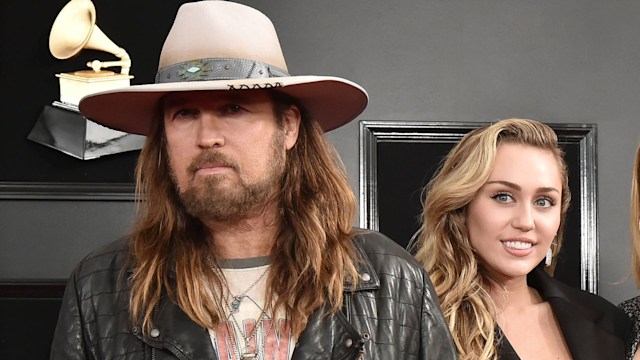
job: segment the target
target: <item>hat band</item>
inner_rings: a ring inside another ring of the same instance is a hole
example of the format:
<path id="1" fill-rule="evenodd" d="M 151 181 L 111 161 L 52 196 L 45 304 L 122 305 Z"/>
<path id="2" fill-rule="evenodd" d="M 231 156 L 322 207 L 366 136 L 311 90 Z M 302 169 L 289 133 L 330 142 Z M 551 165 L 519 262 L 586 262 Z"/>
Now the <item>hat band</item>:
<path id="1" fill-rule="evenodd" d="M 290 76 L 288 72 L 274 66 L 264 63 L 247 59 L 229 58 L 206 58 L 178 63 L 166 67 L 159 70 L 156 76 L 156 83 L 164 83 L 213 80 L 224 80 L 258 78 L 285 77 Z"/>

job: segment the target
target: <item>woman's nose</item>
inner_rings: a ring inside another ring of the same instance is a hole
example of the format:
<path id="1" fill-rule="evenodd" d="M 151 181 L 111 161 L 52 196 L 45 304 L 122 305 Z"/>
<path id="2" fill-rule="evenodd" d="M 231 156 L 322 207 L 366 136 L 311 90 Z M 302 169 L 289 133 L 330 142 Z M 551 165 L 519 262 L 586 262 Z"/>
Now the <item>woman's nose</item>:
<path id="1" fill-rule="evenodd" d="M 516 228 L 520 229 L 524 231 L 529 231 L 535 228 L 535 223 L 533 215 L 533 211 L 532 206 L 528 205 L 524 205 L 518 207 L 517 211 L 512 220 L 512 226 Z"/>

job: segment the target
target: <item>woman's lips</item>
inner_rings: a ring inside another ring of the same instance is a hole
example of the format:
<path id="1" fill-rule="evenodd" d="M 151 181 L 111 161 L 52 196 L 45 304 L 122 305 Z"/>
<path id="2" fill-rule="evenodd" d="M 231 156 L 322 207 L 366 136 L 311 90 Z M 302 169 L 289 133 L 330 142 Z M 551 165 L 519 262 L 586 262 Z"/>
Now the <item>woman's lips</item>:
<path id="1" fill-rule="evenodd" d="M 503 241 L 502 244 L 505 250 L 510 254 L 519 257 L 523 257 L 528 255 L 532 253 L 533 251 L 534 244 L 530 242 L 526 241 L 511 240 L 509 241 Z"/>

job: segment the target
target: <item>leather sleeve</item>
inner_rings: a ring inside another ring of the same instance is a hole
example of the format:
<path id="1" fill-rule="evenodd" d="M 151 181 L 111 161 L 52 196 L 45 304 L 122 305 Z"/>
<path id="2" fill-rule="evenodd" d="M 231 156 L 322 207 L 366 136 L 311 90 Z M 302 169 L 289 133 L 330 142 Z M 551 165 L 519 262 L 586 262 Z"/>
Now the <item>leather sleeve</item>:
<path id="1" fill-rule="evenodd" d="M 428 276 L 425 271 L 423 282 L 423 303 L 421 315 L 421 323 L 422 327 L 421 336 L 420 359 L 457 359 L 457 356 L 451 334 L 441 310 L 437 296 L 432 284 Z"/>
<path id="2" fill-rule="evenodd" d="M 68 281 L 63 298 L 58 320 L 55 330 L 50 355 L 50 360 L 61 360 L 92 359 L 92 357 L 87 356 L 79 303 L 76 281 L 77 276 L 75 271 Z"/>

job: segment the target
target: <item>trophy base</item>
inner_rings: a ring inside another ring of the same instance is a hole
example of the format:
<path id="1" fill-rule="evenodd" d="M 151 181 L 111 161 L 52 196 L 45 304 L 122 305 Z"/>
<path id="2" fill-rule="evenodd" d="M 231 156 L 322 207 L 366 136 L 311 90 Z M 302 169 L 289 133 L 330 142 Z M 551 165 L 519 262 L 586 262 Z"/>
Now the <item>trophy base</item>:
<path id="1" fill-rule="evenodd" d="M 81 98 L 90 94 L 130 86 L 130 80 L 134 77 L 130 75 L 117 74 L 111 71 L 100 71 L 84 70 L 71 73 L 60 73 L 55 76 L 59 78 L 60 96 L 60 100 L 65 103 L 73 104 L 77 106 Z"/>
<path id="2" fill-rule="evenodd" d="M 145 140 L 144 136 L 126 133 L 105 127 L 86 118 L 79 113 L 76 105 L 57 101 L 50 105 L 45 106 L 28 136 L 29 140 L 33 141 L 60 151 L 66 154 L 82 160 L 96 159 L 102 156 L 141 149 Z"/>

